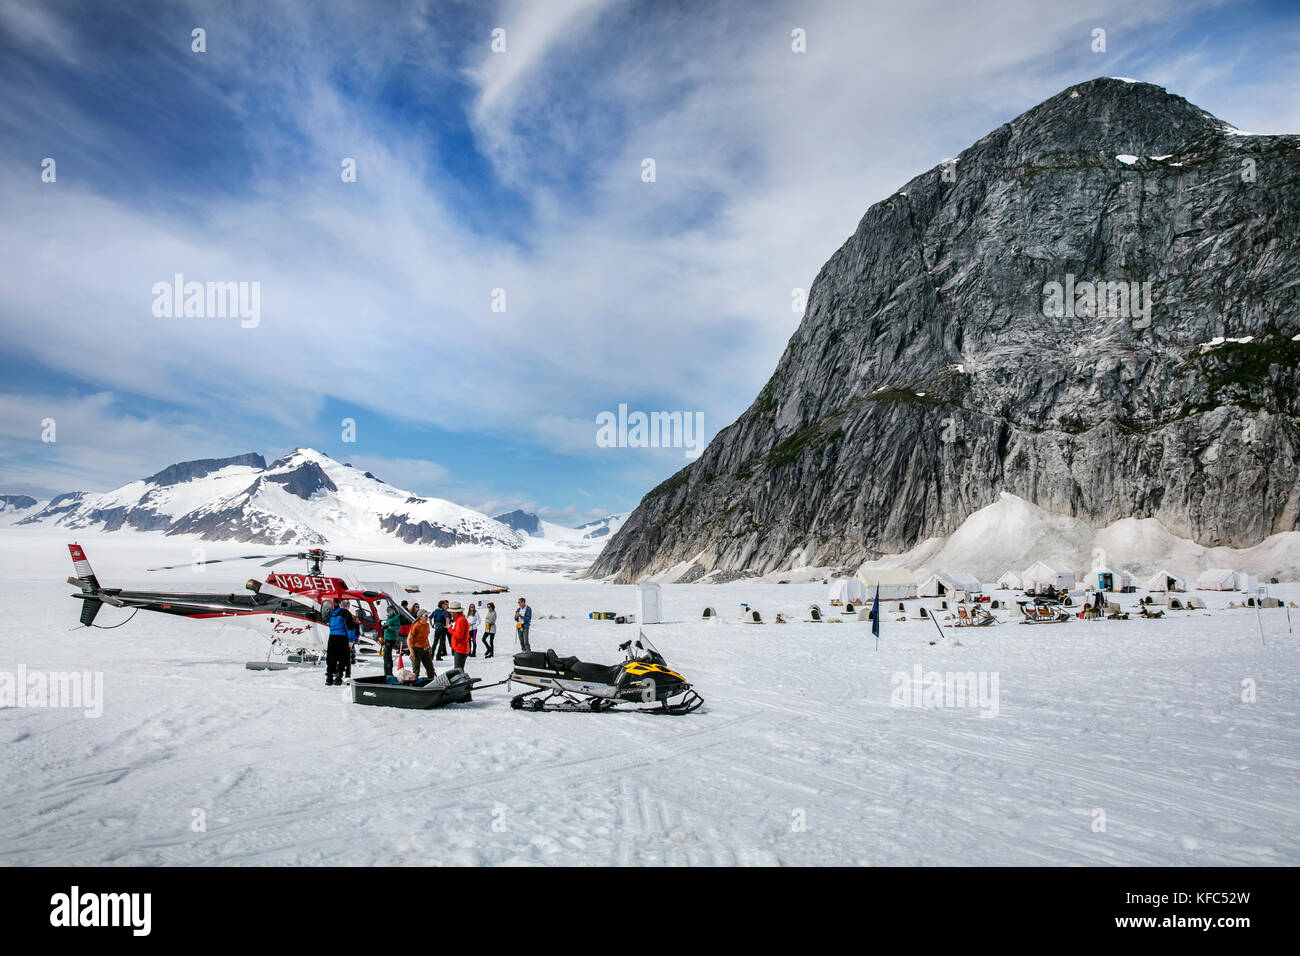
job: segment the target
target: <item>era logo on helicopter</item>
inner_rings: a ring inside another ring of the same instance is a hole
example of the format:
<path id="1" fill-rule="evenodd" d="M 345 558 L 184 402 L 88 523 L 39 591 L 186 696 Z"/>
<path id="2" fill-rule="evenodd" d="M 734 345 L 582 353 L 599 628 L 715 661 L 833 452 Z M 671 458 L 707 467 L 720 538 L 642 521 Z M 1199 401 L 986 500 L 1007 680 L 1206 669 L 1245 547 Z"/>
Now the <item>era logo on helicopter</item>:
<path id="1" fill-rule="evenodd" d="M 307 626 L 294 626 L 288 625 L 282 622 L 275 622 L 273 629 L 274 633 L 301 635 L 307 631 Z"/>

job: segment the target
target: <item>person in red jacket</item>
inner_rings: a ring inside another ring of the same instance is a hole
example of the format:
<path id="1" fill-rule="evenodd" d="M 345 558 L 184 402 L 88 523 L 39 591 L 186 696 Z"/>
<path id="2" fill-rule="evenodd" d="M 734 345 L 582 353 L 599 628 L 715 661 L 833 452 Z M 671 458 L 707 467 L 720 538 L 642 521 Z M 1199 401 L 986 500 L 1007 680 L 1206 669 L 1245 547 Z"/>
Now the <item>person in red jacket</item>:
<path id="1" fill-rule="evenodd" d="M 469 650 L 469 623 L 462 610 L 460 603 L 454 601 L 449 604 L 447 609 L 452 616 L 452 621 L 448 629 L 451 649 L 454 661 L 454 667 L 464 669 Z"/>

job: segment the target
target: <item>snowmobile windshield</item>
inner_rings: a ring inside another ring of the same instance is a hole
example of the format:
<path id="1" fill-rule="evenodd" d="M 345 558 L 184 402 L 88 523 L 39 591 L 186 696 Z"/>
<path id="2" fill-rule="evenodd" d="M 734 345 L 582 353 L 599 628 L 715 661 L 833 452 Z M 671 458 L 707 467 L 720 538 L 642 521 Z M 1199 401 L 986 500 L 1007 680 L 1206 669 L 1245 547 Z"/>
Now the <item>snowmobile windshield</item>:
<path id="1" fill-rule="evenodd" d="M 629 651 L 629 655 L 634 659 L 655 663 L 666 663 L 666 660 L 649 639 L 642 633 Z"/>

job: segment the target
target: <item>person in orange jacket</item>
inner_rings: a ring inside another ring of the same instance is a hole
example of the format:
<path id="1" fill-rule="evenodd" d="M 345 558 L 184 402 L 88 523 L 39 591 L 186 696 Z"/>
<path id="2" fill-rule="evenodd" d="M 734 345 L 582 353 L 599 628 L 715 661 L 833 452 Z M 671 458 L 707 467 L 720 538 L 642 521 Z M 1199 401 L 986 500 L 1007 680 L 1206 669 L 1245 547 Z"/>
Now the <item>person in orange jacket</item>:
<path id="1" fill-rule="evenodd" d="M 462 610 L 460 603 L 452 601 L 447 609 L 452 614 L 452 621 L 449 628 L 450 645 L 454 661 L 454 667 L 464 669 L 469 650 L 469 623 Z"/>
<path id="2" fill-rule="evenodd" d="M 418 618 L 412 626 L 407 639 L 407 646 L 412 658 L 412 667 L 415 679 L 419 677 L 421 664 L 425 665 L 430 678 L 435 676 L 434 666 L 429 641 L 429 625 L 427 612 L 420 610 Z"/>

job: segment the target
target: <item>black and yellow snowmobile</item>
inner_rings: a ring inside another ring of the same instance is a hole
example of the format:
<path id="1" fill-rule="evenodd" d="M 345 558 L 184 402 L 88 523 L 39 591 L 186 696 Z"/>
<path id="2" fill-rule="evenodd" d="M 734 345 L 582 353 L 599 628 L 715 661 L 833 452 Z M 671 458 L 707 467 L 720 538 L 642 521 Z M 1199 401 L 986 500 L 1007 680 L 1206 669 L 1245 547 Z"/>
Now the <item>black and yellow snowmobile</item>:
<path id="1" fill-rule="evenodd" d="M 625 655 L 624 663 L 613 665 L 585 663 L 574 657 L 560 657 L 554 651 L 517 653 L 513 659 L 513 668 L 508 679 L 537 688 L 512 697 L 511 705 L 514 709 L 541 711 L 601 712 L 615 709 L 664 714 L 687 714 L 699 708 L 704 701 L 680 674 L 668 667 L 666 660 L 642 634 L 635 642 L 627 641 L 619 646 Z"/>

